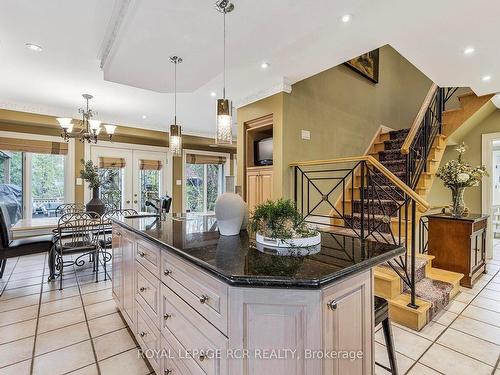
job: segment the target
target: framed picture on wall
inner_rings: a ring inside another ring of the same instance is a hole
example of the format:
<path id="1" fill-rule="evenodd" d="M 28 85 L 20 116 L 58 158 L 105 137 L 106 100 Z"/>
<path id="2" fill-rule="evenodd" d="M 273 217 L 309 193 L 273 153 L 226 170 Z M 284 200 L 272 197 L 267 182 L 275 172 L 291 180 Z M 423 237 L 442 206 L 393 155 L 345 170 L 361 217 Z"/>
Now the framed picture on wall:
<path id="1" fill-rule="evenodd" d="M 345 65 L 375 83 L 378 83 L 379 79 L 379 49 L 377 49 L 361 55 L 346 62 L 345 61 Z"/>

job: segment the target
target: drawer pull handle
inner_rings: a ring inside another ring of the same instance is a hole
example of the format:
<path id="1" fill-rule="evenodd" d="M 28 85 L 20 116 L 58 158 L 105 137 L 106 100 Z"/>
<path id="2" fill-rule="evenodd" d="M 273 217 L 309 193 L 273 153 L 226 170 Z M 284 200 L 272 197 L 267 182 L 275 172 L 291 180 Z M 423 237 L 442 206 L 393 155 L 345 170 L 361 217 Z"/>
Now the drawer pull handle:
<path id="1" fill-rule="evenodd" d="M 148 289 L 145 287 L 140 287 L 139 291 L 142 292 L 146 291 Z"/>
<path id="2" fill-rule="evenodd" d="M 166 270 L 163 272 L 165 276 L 169 276 L 172 272 L 173 271 L 166 269 L 168 270 Z"/>
<path id="3" fill-rule="evenodd" d="M 206 359 L 206 355 L 202 354 L 199 356 L 199 360 L 202 361 L 204 361 Z"/>
<path id="4" fill-rule="evenodd" d="M 202 295 L 199 299 L 200 303 L 205 304 L 209 299 L 209 297 L 205 295 Z"/>
<path id="5" fill-rule="evenodd" d="M 167 320 L 172 317 L 172 315 L 167 313 L 165 313 L 163 317 L 165 321 L 166 320 Z"/>
<path id="6" fill-rule="evenodd" d="M 139 252 L 140 257 L 144 257 L 147 255 L 143 252 Z"/>
<path id="7" fill-rule="evenodd" d="M 328 301 L 327 306 L 332 310 L 336 310 L 337 308 L 337 301 L 333 300 L 329 302 Z"/>
<path id="8" fill-rule="evenodd" d="M 139 336 L 140 334 L 140 337 L 144 337 L 148 334 L 145 332 L 140 332 Z"/>
<path id="9" fill-rule="evenodd" d="M 169 375 L 173 374 L 173 371 L 169 369 L 165 369 L 164 372 L 165 375 Z"/>

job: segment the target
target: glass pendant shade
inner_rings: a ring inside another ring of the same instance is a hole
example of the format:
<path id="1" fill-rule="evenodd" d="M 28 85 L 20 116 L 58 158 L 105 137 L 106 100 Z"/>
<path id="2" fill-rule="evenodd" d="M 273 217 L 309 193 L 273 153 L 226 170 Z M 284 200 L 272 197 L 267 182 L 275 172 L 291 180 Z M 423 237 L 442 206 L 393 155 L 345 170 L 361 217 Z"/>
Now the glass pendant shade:
<path id="1" fill-rule="evenodd" d="M 181 126 L 176 124 L 172 124 L 171 126 L 170 124 L 169 145 L 170 151 L 172 155 L 177 157 L 182 156 L 182 141 Z"/>
<path id="2" fill-rule="evenodd" d="M 232 144 L 232 131 L 231 104 L 230 100 L 226 99 L 217 99 L 217 120 L 216 138 L 215 140 L 216 144 Z"/>
<path id="3" fill-rule="evenodd" d="M 96 131 L 101 128 L 100 127 L 101 121 L 97 120 L 88 120 L 89 124 L 91 130 L 96 130 Z"/>
<path id="4" fill-rule="evenodd" d="M 62 129 L 65 129 L 69 131 L 69 129 L 73 126 L 71 122 L 72 122 L 72 119 L 70 118 L 57 118 L 57 120 L 59 123 Z"/>
<path id="5" fill-rule="evenodd" d="M 111 124 L 105 124 L 104 127 L 105 129 L 107 134 L 109 135 L 113 135 L 116 129 L 116 126 Z"/>

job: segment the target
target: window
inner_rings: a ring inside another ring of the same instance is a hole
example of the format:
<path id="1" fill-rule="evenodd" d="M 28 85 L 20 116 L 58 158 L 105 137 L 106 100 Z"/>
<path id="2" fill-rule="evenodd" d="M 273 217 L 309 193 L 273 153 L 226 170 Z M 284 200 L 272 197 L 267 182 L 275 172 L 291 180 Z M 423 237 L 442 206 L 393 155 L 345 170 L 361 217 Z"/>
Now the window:
<path id="1" fill-rule="evenodd" d="M 0 201 L 6 204 L 6 207 L 12 223 L 17 222 L 23 215 L 23 152 L 18 152 L 0 151 Z"/>
<path id="2" fill-rule="evenodd" d="M 185 157 L 185 206 L 186 212 L 205 213 L 214 211 L 216 199 L 224 192 L 224 180 L 227 156 L 221 156 L 213 154 L 194 154 L 188 153 Z"/>
<path id="3" fill-rule="evenodd" d="M 60 204 L 64 203 L 65 193 L 64 155 L 38 154 L 31 154 L 31 185 L 32 207 L 32 217 L 47 216 L 55 215 L 55 211 Z"/>
<path id="4" fill-rule="evenodd" d="M 74 171 L 74 166 L 68 155 L 70 147 L 74 142 L 67 143 L 61 142 L 52 137 L 46 136 L 37 136 L 35 140 L 32 135 L 21 135 L 16 133 L 0 132 L 0 202 L 5 203 L 12 223 L 16 223 L 20 218 L 35 217 L 43 217 L 55 215 L 56 208 L 62 203 L 73 200 L 73 189 L 67 188 L 73 183 Z"/>

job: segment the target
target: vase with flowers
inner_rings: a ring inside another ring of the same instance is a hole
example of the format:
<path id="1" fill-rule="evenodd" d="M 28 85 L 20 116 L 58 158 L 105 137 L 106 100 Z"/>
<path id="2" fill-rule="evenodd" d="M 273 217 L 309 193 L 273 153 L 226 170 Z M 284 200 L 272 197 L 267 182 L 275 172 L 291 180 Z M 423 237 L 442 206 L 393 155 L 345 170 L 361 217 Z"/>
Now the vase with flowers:
<path id="1" fill-rule="evenodd" d="M 474 167 L 463 160 L 463 155 L 468 147 L 463 143 L 456 148 L 458 154 L 458 158 L 454 160 L 449 161 L 438 169 L 436 176 L 442 180 L 445 186 L 451 189 L 452 193 L 452 201 L 451 214 L 456 217 L 459 217 L 463 215 L 466 208 L 464 200 L 464 193 L 466 188 L 479 186 L 483 176 L 487 175 L 485 167 L 481 166 Z"/>
<path id="2" fill-rule="evenodd" d="M 105 205 L 103 201 L 99 198 L 99 190 L 104 181 L 103 180 L 105 177 L 99 174 L 97 166 L 95 166 L 91 160 L 86 161 L 82 159 L 81 161 L 83 168 L 80 172 L 80 177 L 89 184 L 89 187 L 92 191 L 92 198 L 86 205 L 86 210 L 89 212 L 94 212 L 102 216 L 105 211 Z"/>

